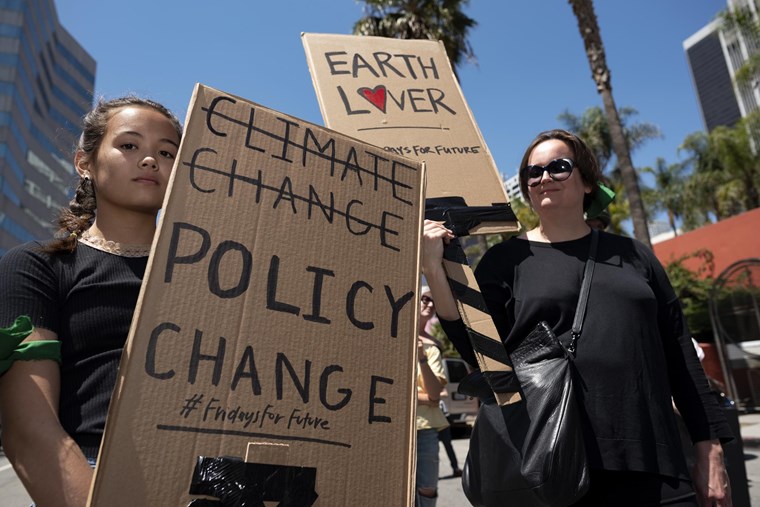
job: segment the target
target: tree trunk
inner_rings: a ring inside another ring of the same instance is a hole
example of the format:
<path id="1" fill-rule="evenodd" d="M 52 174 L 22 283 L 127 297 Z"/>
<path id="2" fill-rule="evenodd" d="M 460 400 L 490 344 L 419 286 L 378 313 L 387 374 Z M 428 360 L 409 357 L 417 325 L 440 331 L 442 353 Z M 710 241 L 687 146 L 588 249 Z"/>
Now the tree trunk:
<path id="1" fill-rule="evenodd" d="M 750 174 L 746 174 L 744 179 L 746 188 L 747 209 L 754 209 L 760 207 L 760 196 L 756 187 L 751 172 Z"/>
<path id="2" fill-rule="evenodd" d="M 633 166 L 628 145 L 612 95 L 611 85 L 604 89 L 600 90 L 609 126 L 612 144 L 617 158 L 625 192 L 629 203 L 635 238 L 651 248 L 651 242 L 647 224 L 647 217 L 641 196 L 637 174 Z"/>
<path id="3" fill-rule="evenodd" d="M 579 32 L 583 40 L 593 78 L 597 86 L 597 91 L 601 94 L 610 133 L 612 144 L 618 163 L 626 195 L 629 203 L 635 238 L 651 248 L 651 243 L 647 223 L 647 218 L 640 192 L 637 175 L 631 160 L 630 151 L 615 104 L 612 94 L 610 73 L 606 63 L 606 57 L 594 9 L 592 0 L 568 0 L 578 21 Z"/>
<path id="4" fill-rule="evenodd" d="M 674 237 L 677 236 L 677 230 L 675 220 L 675 214 L 670 210 L 668 210 L 667 214 L 668 216 L 669 224 L 674 233 Z"/>

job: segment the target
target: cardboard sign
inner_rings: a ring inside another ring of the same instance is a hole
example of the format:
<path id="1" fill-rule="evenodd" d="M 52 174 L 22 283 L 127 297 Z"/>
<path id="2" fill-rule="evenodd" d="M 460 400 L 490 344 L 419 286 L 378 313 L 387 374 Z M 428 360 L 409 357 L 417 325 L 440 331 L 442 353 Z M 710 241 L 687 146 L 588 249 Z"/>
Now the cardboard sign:
<path id="1" fill-rule="evenodd" d="M 461 92 L 442 43 L 424 40 L 406 40 L 378 37 L 314 34 L 303 34 L 302 38 L 310 70 L 325 123 L 329 127 L 384 148 L 388 152 L 426 161 L 429 170 L 426 197 L 463 197 L 468 206 L 489 206 L 509 203 L 503 183 L 490 153 Z M 470 233 L 508 232 L 518 230 L 516 221 L 486 223 Z"/>
<path id="2" fill-rule="evenodd" d="M 414 479 L 415 338 L 418 316 L 419 252 L 422 212 L 424 165 L 236 97 L 197 84 L 189 109 L 186 127 L 122 363 L 99 460 L 90 506 L 106 507 L 217 505 L 259 505 L 262 501 L 302 506 L 411 505 Z M 212 498 L 218 503 L 200 503 L 203 498 Z"/>

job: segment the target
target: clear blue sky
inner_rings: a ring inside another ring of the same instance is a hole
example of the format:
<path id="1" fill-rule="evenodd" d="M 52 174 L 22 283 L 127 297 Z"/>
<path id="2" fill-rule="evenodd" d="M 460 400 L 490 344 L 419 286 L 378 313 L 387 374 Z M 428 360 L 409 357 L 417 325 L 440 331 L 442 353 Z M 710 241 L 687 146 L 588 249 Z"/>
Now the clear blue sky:
<path id="1" fill-rule="evenodd" d="M 354 22 L 362 15 L 362 4 L 352 0 L 173 0 L 114 2 L 107 0 L 56 0 L 60 21 L 97 61 L 96 94 L 109 98 L 133 92 L 161 101 L 184 118 L 194 83 L 200 82 L 317 124 L 323 124 L 301 43 L 300 32 L 350 33 Z M 465 12 L 479 23 L 470 36 L 479 64 L 466 64 L 459 70 L 462 89 L 500 171 L 508 177 L 515 173 L 525 146 L 539 131 L 560 125 L 556 117 L 566 109 L 579 115 L 588 107 L 600 105 L 572 10 L 566 0 L 472 0 Z M 659 125 L 665 138 L 651 141 L 632 155 L 635 167 L 653 166 L 657 157 L 663 157 L 670 163 L 679 160 L 677 148 L 689 133 L 704 129 L 682 42 L 726 8 L 725 0 L 610 0 L 594 2 L 611 71 L 614 97 L 618 106 L 632 106 L 640 112 L 635 119 Z"/>

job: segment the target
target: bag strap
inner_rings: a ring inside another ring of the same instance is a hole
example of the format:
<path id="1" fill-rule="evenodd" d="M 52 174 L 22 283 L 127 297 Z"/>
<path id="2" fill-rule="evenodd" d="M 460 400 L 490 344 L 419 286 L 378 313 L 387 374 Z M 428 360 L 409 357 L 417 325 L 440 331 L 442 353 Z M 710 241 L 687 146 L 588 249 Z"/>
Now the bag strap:
<path id="1" fill-rule="evenodd" d="M 591 235 L 591 242 L 588 257 L 585 265 L 583 278 L 580 295 L 577 306 L 573 323 L 570 343 L 567 347 L 568 352 L 574 355 L 577 340 L 580 336 L 587 306 L 589 293 L 595 265 L 599 234 L 597 230 L 592 228 Z"/>

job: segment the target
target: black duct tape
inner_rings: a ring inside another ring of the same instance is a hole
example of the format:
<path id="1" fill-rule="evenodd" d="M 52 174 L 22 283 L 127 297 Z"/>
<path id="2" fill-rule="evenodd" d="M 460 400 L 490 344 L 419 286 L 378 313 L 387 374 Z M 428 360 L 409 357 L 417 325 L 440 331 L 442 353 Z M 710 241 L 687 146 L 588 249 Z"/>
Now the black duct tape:
<path id="1" fill-rule="evenodd" d="M 468 327 L 467 332 L 474 350 L 500 363 L 511 366 L 511 362 L 505 348 L 503 343 L 499 340 L 495 340 L 484 335 Z"/>
<path id="2" fill-rule="evenodd" d="M 463 197 L 454 196 L 425 199 L 425 219 L 441 221 L 458 236 L 466 236 L 470 234 L 470 230 L 485 222 L 518 221 L 509 204 L 495 204 L 491 206 L 467 206 L 466 202 Z"/>
<path id="3" fill-rule="evenodd" d="M 316 482 L 316 468 L 254 463 L 247 463 L 239 458 L 231 457 L 201 457 L 197 460 L 192 479 L 189 493 L 193 495 L 202 495 L 214 497 L 219 500 L 196 499 L 189 502 L 188 507 L 264 507 L 264 502 L 277 501 L 279 507 L 312 507 L 318 496 L 315 490 Z"/>
<path id="4" fill-rule="evenodd" d="M 506 393 L 521 392 L 520 385 L 514 372 L 496 371 L 487 371 L 483 373 L 486 378 L 489 385 L 494 393 Z"/>
<path id="5" fill-rule="evenodd" d="M 448 278 L 449 284 L 456 299 L 465 305 L 474 308 L 490 315 L 490 313 L 486 305 L 481 293 L 465 284 L 451 278 Z"/>
<path id="6" fill-rule="evenodd" d="M 443 258 L 448 261 L 463 265 L 468 265 L 469 263 L 465 252 L 460 243 L 458 238 L 453 238 L 449 243 L 444 246 Z"/>

